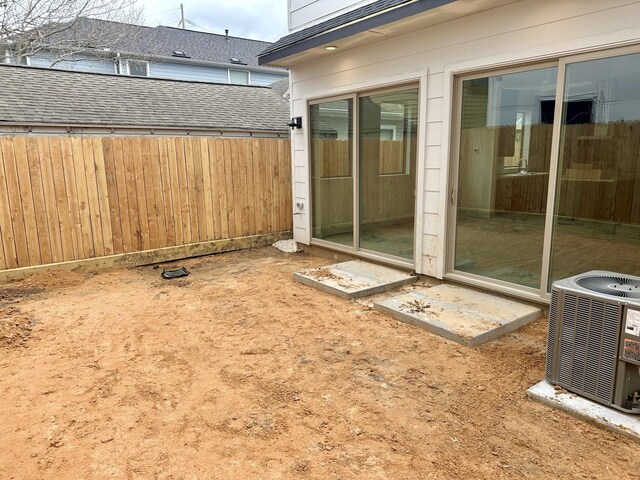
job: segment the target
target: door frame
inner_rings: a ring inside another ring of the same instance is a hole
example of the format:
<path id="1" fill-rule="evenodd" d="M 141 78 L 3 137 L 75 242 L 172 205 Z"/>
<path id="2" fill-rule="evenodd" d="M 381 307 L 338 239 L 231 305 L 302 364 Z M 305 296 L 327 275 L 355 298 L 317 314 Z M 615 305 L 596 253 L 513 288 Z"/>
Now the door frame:
<path id="1" fill-rule="evenodd" d="M 313 205 L 314 197 L 313 193 L 314 185 L 313 179 L 312 136 L 310 130 L 307 136 L 307 146 L 309 166 L 309 212 L 310 244 L 321 247 L 391 265 L 406 269 L 414 269 L 417 264 L 420 252 L 418 233 L 418 225 L 423 215 L 419 208 L 422 196 L 417 194 L 420 190 L 419 185 L 424 179 L 420 173 L 421 169 L 421 147 L 422 125 L 424 114 L 424 108 L 422 100 L 425 87 L 421 78 L 417 78 L 393 85 L 372 86 L 368 88 L 341 95 L 308 99 L 306 109 L 308 118 L 311 118 L 310 106 L 338 100 L 352 99 L 353 104 L 352 130 L 353 134 L 352 159 L 351 167 L 353 184 L 353 246 L 349 247 L 326 240 L 315 238 L 313 234 Z M 359 129 L 359 97 L 364 96 L 406 90 L 416 88 L 418 93 L 417 129 L 414 190 L 413 256 L 411 260 L 400 257 L 359 247 L 360 243 L 360 167 L 359 154 L 360 150 Z"/>
<path id="2" fill-rule="evenodd" d="M 533 63 L 524 60 L 519 64 L 515 64 L 504 67 L 482 67 L 472 71 L 451 72 L 452 76 L 451 95 L 451 116 L 449 170 L 446 209 L 445 278 L 478 287 L 497 291 L 519 298 L 546 303 L 550 302 L 550 275 L 554 217 L 557 198 L 556 194 L 558 173 L 560 162 L 560 138 L 562 126 L 562 111 L 564 99 L 564 91 L 567 65 L 592 60 L 640 53 L 640 44 L 615 47 L 606 47 L 581 53 L 563 55 Z M 539 69 L 557 65 L 554 119 L 550 152 L 550 163 L 545 217 L 540 288 L 532 288 L 479 275 L 455 270 L 454 266 L 455 256 L 455 234 L 457 215 L 458 185 L 460 146 L 461 109 L 462 105 L 461 86 L 464 80 Z"/>

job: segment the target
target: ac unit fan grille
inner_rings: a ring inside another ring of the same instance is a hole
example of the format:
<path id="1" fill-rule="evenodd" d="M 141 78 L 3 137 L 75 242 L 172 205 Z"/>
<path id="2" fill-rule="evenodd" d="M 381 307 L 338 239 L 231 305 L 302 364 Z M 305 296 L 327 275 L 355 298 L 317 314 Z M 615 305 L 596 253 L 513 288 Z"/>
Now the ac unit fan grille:
<path id="1" fill-rule="evenodd" d="M 577 284 L 584 288 L 594 292 L 618 297 L 627 298 L 640 299 L 640 280 L 615 276 L 586 276 L 576 280 Z"/>

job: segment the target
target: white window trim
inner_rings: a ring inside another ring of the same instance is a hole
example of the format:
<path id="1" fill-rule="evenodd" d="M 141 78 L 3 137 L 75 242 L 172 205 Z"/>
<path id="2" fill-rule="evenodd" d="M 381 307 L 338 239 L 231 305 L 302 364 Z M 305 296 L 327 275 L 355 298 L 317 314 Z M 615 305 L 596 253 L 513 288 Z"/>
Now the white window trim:
<path id="1" fill-rule="evenodd" d="M 150 75 L 150 69 L 149 62 L 145 60 L 127 59 L 126 62 L 126 75 L 131 77 L 129 61 L 144 63 L 146 66 L 146 76 L 149 77 Z"/>
<path id="2" fill-rule="evenodd" d="M 231 84 L 231 72 L 233 71 L 247 73 L 247 84 L 245 85 L 252 85 L 251 80 L 252 82 L 251 75 L 251 71 L 239 69 L 236 69 L 228 68 L 228 83 Z"/>

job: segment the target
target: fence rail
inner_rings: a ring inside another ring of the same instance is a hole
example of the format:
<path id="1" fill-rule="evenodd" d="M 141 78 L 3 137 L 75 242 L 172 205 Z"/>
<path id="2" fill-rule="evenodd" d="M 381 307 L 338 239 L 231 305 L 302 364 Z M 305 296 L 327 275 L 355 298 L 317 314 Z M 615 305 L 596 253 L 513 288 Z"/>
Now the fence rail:
<path id="1" fill-rule="evenodd" d="M 105 137 L 33 136 L 15 135 L 0 138 L 0 270 L 87 259 L 225 239 L 288 231 L 292 229 L 291 202 L 290 145 L 288 140 L 169 137 Z"/>

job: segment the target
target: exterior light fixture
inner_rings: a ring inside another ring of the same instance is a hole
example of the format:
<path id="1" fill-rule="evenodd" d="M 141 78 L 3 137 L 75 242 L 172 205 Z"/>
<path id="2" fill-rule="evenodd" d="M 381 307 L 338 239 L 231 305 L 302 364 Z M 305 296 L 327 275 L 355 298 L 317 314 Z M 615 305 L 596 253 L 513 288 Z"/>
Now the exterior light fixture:
<path id="1" fill-rule="evenodd" d="M 291 122 L 287 124 L 292 130 L 298 128 L 296 129 L 301 129 L 302 127 L 302 117 L 293 117 L 292 119 L 291 117 Z"/>
<path id="2" fill-rule="evenodd" d="M 329 51 L 333 51 L 337 49 L 339 47 L 331 45 L 333 46 L 326 46 L 325 49 Z"/>

